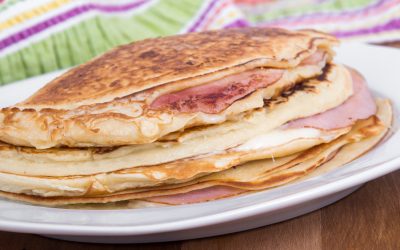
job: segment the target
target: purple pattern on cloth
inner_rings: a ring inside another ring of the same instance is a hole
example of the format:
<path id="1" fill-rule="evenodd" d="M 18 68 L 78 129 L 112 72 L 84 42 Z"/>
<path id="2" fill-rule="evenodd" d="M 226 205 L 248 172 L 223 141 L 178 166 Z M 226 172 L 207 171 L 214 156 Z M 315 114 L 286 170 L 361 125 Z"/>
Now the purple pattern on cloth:
<path id="1" fill-rule="evenodd" d="M 400 19 L 396 19 L 388 22 L 382 25 L 375 26 L 375 27 L 357 30 L 351 31 L 345 31 L 337 32 L 333 33 L 335 36 L 345 38 L 343 37 L 348 37 L 360 35 L 372 34 L 387 31 L 395 30 L 400 28 Z"/>
<path id="2" fill-rule="evenodd" d="M 71 18 L 79 15 L 86 12 L 94 10 L 105 12 L 114 12 L 127 11 L 133 9 L 142 5 L 149 0 L 143 0 L 141 1 L 137 1 L 128 4 L 116 6 L 109 5 L 89 4 L 82 5 L 53 17 L 47 20 L 37 24 L 27 29 L 16 33 L 0 41 L 0 51 L 10 46 L 36 34 L 50 27 L 54 26 Z"/>
<path id="3" fill-rule="evenodd" d="M 228 24 L 229 25 L 224 26 L 224 28 L 234 28 L 247 27 L 251 25 L 245 20 L 243 19 L 238 19 L 233 22 Z"/>
<path id="4" fill-rule="evenodd" d="M 357 15 L 357 14 L 370 12 L 386 4 L 392 4 L 393 0 L 380 0 L 376 2 L 363 8 L 361 8 L 353 10 L 349 10 L 341 11 L 337 13 L 333 12 L 328 12 L 316 13 L 301 15 L 302 16 L 283 17 L 283 18 L 265 22 L 264 25 L 269 24 L 273 24 L 278 23 L 282 21 L 286 22 L 289 21 L 299 21 L 309 19 L 324 17 L 344 17 Z"/>
<path id="5" fill-rule="evenodd" d="M 204 11 L 193 25 L 193 26 L 188 29 L 187 32 L 193 32 L 197 30 L 201 24 L 205 19 L 207 15 L 212 9 L 216 4 L 219 1 L 217 0 L 212 0 Z"/>

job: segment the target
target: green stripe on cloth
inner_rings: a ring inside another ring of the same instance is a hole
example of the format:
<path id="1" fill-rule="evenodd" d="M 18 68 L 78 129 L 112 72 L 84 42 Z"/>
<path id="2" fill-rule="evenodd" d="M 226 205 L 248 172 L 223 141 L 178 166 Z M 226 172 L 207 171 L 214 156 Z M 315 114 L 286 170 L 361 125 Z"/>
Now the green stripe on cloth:
<path id="1" fill-rule="evenodd" d="M 180 32 L 200 10 L 203 3 L 203 0 L 180 0 L 179 3 L 174 0 L 161 0 L 146 9 L 126 15 L 106 15 L 98 16 L 82 21 L 75 25 L 41 40 L 29 46 L 7 55 L 0 58 L 0 84 L 2 85 L 29 77 L 69 67 L 83 63 L 115 46 L 147 38 L 175 34 Z"/>
<path id="2" fill-rule="evenodd" d="M 25 53 L 21 54 L 24 65 L 24 69 L 25 67 L 27 70 L 26 74 L 29 75 L 37 75 L 41 73 L 42 72 L 41 67 L 41 65 L 37 63 L 35 63 L 36 58 L 39 56 L 36 50 L 35 51 L 32 47 L 28 47 L 25 51 Z"/>
<path id="3" fill-rule="evenodd" d="M 72 41 L 69 41 L 67 35 L 66 37 L 66 32 L 61 32 L 55 36 L 50 39 L 47 39 L 43 41 L 46 46 L 46 49 L 50 52 L 47 52 L 53 54 L 57 57 L 56 58 L 52 57 L 49 61 L 51 61 L 45 64 L 51 68 L 45 68 L 46 72 L 52 70 L 54 65 L 59 68 L 64 68 L 69 66 L 73 64 L 72 60 L 71 47 L 70 42 Z M 45 58 L 46 60 L 50 58 Z"/>
<path id="4" fill-rule="evenodd" d="M 89 43 L 89 36 L 88 38 L 86 31 L 79 27 L 72 27 L 72 28 L 65 31 L 65 32 L 67 36 L 70 41 L 73 41 L 72 51 L 72 58 L 73 62 L 83 62 L 87 61 L 91 58 L 93 54 L 90 48 Z"/>
<path id="5" fill-rule="evenodd" d="M 362 8 L 376 2 L 376 0 L 332 0 L 317 4 L 310 4 L 297 6 L 293 7 L 285 8 L 273 11 L 266 11 L 265 13 L 249 15 L 246 16 L 249 21 L 255 23 L 263 22 L 286 17 L 293 16 L 300 16 L 309 14 L 317 12 L 340 12 L 344 10 Z"/>
<path id="6" fill-rule="evenodd" d="M 21 55 L 20 54 L 16 56 L 11 56 L 7 57 L 7 61 L 10 66 L 11 72 L 9 73 L 11 73 L 9 78 L 12 79 L 23 79 L 27 77 L 27 74 L 25 70 L 24 71 L 14 70 L 24 68 L 24 64 L 23 64 Z"/>

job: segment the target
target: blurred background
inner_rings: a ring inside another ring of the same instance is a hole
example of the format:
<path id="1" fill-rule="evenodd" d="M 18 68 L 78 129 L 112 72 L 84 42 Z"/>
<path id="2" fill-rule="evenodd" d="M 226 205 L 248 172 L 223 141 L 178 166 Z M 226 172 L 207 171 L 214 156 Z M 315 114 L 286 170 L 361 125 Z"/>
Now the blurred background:
<path id="1" fill-rule="evenodd" d="M 271 26 L 291 29 L 312 28 L 331 33 L 346 41 L 352 41 L 392 45 L 400 44 L 400 0 L 107 0 L 0 0 L 0 85 L 57 70 L 67 68 L 85 62 L 115 46 L 146 38 L 206 30 L 250 26 Z"/>

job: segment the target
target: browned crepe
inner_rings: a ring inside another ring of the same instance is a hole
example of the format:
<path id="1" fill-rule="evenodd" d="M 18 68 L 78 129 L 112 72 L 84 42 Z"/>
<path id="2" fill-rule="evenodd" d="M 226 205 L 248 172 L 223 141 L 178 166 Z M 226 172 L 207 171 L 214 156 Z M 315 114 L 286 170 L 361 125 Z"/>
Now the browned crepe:
<path id="1" fill-rule="evenodd" d="M 230 29 L 218 31 L 212 31 L 145 40 L 118 47 L 86 64 L 80 66 L 57 78 L 19 105 L 25 107 L 31 106 L 45 108 L 61 107 L 70 109 L 82 104 L 93 104 L 110 101 L 157 86 L 187 79 L 191 83 L 179 84 L 175 83 L 177 89 L 185 88 L 189 85 L 196 85 L 193 78 L 223 70 L 231 70 L 235 67 L 241 67 L 248 63 L 252 63 L 252 67 L 267 67 L 288 68 L 296 66 L 301 60 L 305 58 L 319 46 L 328 50 L 330 46 L 337 43 L 336 39 L 330 35 L 309 30 L 299 31 L 289 31 L 281 29 L 263 28 L 247 28 L 245 29 Z"/>

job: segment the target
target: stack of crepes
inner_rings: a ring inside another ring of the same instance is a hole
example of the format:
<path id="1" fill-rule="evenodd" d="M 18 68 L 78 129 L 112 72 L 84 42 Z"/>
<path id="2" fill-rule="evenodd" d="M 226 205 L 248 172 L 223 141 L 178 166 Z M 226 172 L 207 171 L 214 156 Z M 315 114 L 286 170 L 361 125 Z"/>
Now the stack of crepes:
<path id="1" fill-rule="evenodd" d="M 279 186 L 303 177 L 324 166 L 330 169 L 344 165 L 371 149 L 383 138 L 391 124 L 392 110 L 388 100 L 374 99 L 363 77 L 353 69 L 334 63 L 332 47 L 339 42 L 333 37 L 313 30 L 290 31 L 271 28 L 242 28 L 189 34 L 145 40 L 118 47 L 101 56 L 71 70 L 50 82 L 26 100 L 11 107 L 3 108 L 0 113 L 0 195 L 9 199 L 50 206 L 58 206 L 70 204 L 109 203 L 121 201 L 141 201 L 145 204 L 186 204 L 218 199 Z"/>

